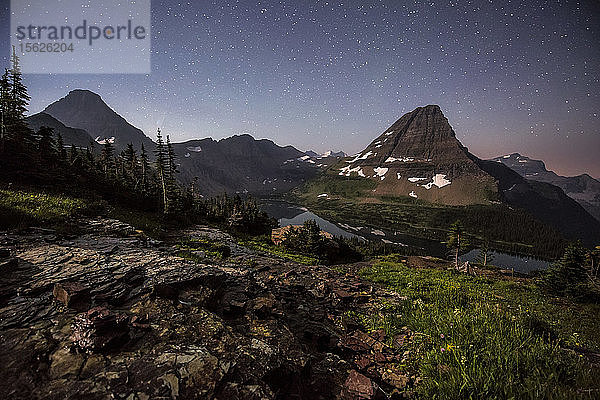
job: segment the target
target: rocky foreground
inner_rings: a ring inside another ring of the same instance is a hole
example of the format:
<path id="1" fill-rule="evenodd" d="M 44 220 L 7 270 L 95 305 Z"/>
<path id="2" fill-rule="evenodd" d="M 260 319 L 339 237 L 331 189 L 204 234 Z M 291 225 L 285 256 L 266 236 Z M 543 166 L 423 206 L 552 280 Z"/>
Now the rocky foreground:
<path id="1" fill-rule="evenodd" d="M 398 295 L 373 286 L 350 274 L 342 274 L 324 266 L 307 266 L 260 254 L 236 244 L 230 236 L 215 229 L 201 227 L 181 233 L 180 237 L 211 237 L 229 245 L 232 255 L 223 261 L 209 260 L 205 265 L 177 257 L 175 244 L 152 241 L 128 225 L 110 219 L 81 221 L 81 234 L 71 237 L 61 236 L 50 230 L 38 229 L 18 234 L 0 233 L 0 394 L 11 399 L 119 398 L 128 399 L 220 398 L 235 399 L 383 399 L 410 396 L 410 388 L 418 378 L 398 369 L 409 354 L 410 331 L 390 339 L 381 331 L 365 333 L 351 316 L 353 312 L 375 314 L 382 303 L 399 301 Z"/>

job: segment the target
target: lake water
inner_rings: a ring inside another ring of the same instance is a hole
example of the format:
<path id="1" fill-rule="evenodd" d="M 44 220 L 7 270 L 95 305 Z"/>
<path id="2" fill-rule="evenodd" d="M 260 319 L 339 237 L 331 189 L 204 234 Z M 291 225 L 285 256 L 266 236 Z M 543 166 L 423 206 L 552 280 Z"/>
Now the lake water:
<path id="1" fill-rule="evenodd" d="M 517 256 L 491 251 L 492 259 L 488 263 L 488 264 L 499 267 L 503 269 L 513 269 L 517 272 L 528 273 L 537 270 L 543 270 L 550 267 L 551 263 L 547 261 L 526 257 Z M 461 261 L 475 262 L 479 257 L 480 253 L 480 249 L 474 249 L 460 257 Z"/>
<path id="2" fill-rule="evenodd" d="M 277 219 L 281 227 L 292 225 L 301 225 L 308 220 L 315 220 L 321 229 L 334 235 L 347 238 L 358 237 L 360 236 L 343 229 L 337 225 L 324 219 L 304 208 L 293 204 L 281 201 L 266 201 L 261 204 L 261 208 L 273 217 Z"/>
<path id="3" fill-rule="evenodd" d="M 303 207 L 280 200 L 263 200 L 260 207 L 278 221 L 281 227 L 292 225 L 301 225 L 308 220 L 315 220 L 321 229 L 334 235 L 348 238 L 357 237 L 370 240 L 376 240 L 400 246 L 408 246 L 422 250 L 424 254 L 445 258 L 447 251 L 445 244 L 435 241 L 407 235 L 401 233 L 359 226 L 353 226 L 343 223 L 333 223 L 323 218 Z M 490 252 L 494 258 L 488 264 L 505 269 L 513 269 L 518 272 L 527 273 L 536 270 L 545 269 L 550 266 L 550 262 L 526 257 L 521 257 L 498 252 Z M 467 261 L 474 262 L 479 257 L 480 249 L 474 249 L 460 257 L 461 261 Z"/>

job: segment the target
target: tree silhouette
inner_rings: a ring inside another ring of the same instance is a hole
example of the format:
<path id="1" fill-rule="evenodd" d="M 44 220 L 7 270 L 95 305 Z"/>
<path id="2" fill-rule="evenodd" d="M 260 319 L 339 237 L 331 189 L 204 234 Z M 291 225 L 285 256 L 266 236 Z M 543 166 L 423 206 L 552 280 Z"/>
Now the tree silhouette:
<path id="1" fill-rule="evenodd" d="M 463 226 L 460 221 L 455 221 L 451 226 L 448 235 L 447 243 L 447 247 L 453 252 L 454 256 L 454 264 L 457 269 L 460 254 L 469 246 L 467 235 Z"/>

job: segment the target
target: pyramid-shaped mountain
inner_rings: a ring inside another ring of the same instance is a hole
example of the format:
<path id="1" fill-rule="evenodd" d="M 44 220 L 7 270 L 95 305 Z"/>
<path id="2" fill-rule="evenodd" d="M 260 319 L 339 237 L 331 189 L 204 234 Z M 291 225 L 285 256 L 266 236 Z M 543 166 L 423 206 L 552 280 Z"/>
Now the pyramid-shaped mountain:
<path id="1" fill-rule="evenodd" d="M 100 141 L 114 138 L 114 144 L 117 151 L 123 150 L 130 142 L 135 148 L 139 149 L 142 143 L 148 150 L 153 148 L 153 142 L 139 129 L 130 124 L 107 105 L 99 95 L 88 90 L 73 90 L 65 97 L 49 105 L 44 111 L 67 126 L 87 131 L 91 137 Z"/>
<path id="2" fill-rule="evenodd" d="M 355 156 L 346 158 L 343 164 L 339 166 L 339 176 L 349 176 L 369 177 L 378 181 L 376 192 L 380 195 L 400 195 L 453 205 L 480 203 L 487 203 L 490 199 L 495 201 L 497 189 L 493 178 L 479 167 L 475 158 L 458 140 L 450 124 L 437 105 L 422 106 L 403 116 L 375 140 L 362 152 Z"/>

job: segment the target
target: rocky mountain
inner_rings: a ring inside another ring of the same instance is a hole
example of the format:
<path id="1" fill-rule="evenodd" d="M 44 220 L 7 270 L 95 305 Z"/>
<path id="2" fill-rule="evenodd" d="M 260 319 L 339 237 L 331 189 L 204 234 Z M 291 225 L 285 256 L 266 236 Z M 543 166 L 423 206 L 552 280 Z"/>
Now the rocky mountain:
<path id="1" fill-rule="evenodd" d="M 210 138 L 173 144 L 180 164 L 180 179 L 186 183 L 191 183 L 197 177 L 198 189 L 203 195 L 216 195 L 224 192 L 233 193 L 250 193 L 262 195 L 285 192 L 300 184 L 317 173 L 319 165 L 307 155 L 291 146 L 282 147 L 267 139 L 257 140 L 250 135 L 243 134 L 216 141 Z"/>
<path id="2" fill-rule="evenodd" d="M 468 151 L 456 138 L 455 133 L 437 104 L 424 107 L 420 107 L 402 117 L 357 155 L 347 158 L 339 165 L 338 175 L 347 177 L 354 176 L 372 179 L 377 181 L 376 193 L 380 195 L 393 195 L 408 196 L 429 201 L 455 205 L 461 205 L 487 202 L 494 199 L 497 193 L 493 178 L 483 171 L 472 158 Z"/>
<path id="3" fill-rule="evenodd" d="M 471 154 L 457 139 L 454 131 L 438 106 L 430 105 L 425 107 L 420 107 L 403 116 L 361 152 L 353 157 L 349 157 L 334 166 L 336 176 L 368 179 L 377 183 L 372 193 L 381 196 L 405 196 L 448 205 L 486 204 L 502 202 L 525 209 L 542 221 L 556 228 L 569 239 L 581 239 L 590 245 L 600 239 L 600 224 L 576 202 L 565 194 L 560 188 L 551 184 L 527 180 L 501 163 L 484 161 Z"/>
<path id="4" fill-rule="evenodd" d="M 97 141 L 110 140 L 114 139 L 115 149 L 119 152 L 125 148 L 131 142 L 138 150 L 142 143 L 148 149 L 154 148 L 153 141 L 140 130 L 129 123 L 107 105 L 99 95 L 88 90 L 73 90 L 65 97 L 49 105 L 43 112 L 50 115 L 67 126 L 87 131 Z"/>
<path id="5" fill-rule="evenodd" d="M 547 169 L 544 162 L 540 160 L 535 160 L 517 153 L 512 154 L 497 157 L 492 160 L 503 164 L 515 171 L 520 175 L 530 180 L 549 183 L 556 186 L 560 187 L 567 195 L 575 200 L 593 216 L 600 221 L 600 182 L 587 174 L 583 174 L 570 177 L 561 176 Z"/>
<path id="6" fill-rule="evenodd" d="M 79 147 L 83 147 L 94 146 L 95 142 L 93 138 L 84 130 L 69 127 L 50 115 L 44 112 L 40 112 L 26 118 L 26 122 L 30 128 L 36 131 L 40 129 L 43 126 L 53 128 L 55 137 L 56 138 L 60 132 L 65 145 L 73 145 Z"/>

